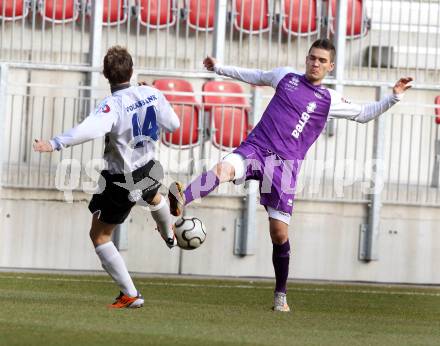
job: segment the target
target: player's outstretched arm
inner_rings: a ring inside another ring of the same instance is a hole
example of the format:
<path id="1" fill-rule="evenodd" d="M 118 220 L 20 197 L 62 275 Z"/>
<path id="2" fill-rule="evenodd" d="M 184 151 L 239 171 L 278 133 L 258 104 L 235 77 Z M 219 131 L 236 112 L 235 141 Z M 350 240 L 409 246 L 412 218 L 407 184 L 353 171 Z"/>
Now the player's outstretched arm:
<path id="1" fill-rule="evenodd" d="M 413 86 L 408 83 L 410 83 L 414 80 L 413 79 L 412 77 L 401 77 L 396 83 L 393 88 L 393 94 L 397 95 L 402 94 L 407 90 Z"/>
<path id="2" fill-rule="evenodd" d="M 329 89 L 331 96 L 331 105 L 329 113 L 329 117 L 339 118 L 343 118 L 356 121 L 361 123 L 365 123 L 374 119 L 388 110 L 402 99 L 404 92 L 411 87 L 410 83 L 413 81 L 413 77 L 401 77 L 396 83 L 393 88 L 393 94 L 388 95 L 378 101 L 369 103 L 362 105 L 350 102 L 345 98 L 334 90 Z"/>
<path id="3" fill-rule="evenodd" d="M 222 75 L 254 85 L 263 86 L 271 86 L 275 88 L 279 81 L 284 75 L 291 71 L 286 71 L 282 68 L 275 69 L 271 71 L 267 71 L 256 69 L 252 69 L 244 68 L 233 66 L 228 66 L 220 64 L 214 57 L 208 56 L 203 60 L 204 67 L 209 71 L 212 71 L 219 75 Z"/>
<path id="4" fill-rule="evenodd" d="M 61 150 L 65 148 L 86 142 L 103 136 L 110 131 L 113 125 L 117 121 L 118 117 L 115 112 L 110 112 L 110 108 L 101 107 L 102 109 L 94 112 L 84 119 L 81 123 L 65 132 L 54 137 L 50 141 L 45 140 L 35 139 L 33 146 L 35 152 L 51 152 L 55 150 Z"/>
<path id="5" fill-rule="evenodd" d="M 207 56 L 203 61 L 203 63 L 205 67 L 208 71 L 214 71 L 214 68 L 217 62 L 218 61 L 214 58 L 210 56 Z"/>
<path id="6" fill-rule="evenodd" d="M 53 148 L 50 142 L 50 141 L 45 140 L 35 139 L 33 144 L 33 148 L 35 152 L 53 152 L 54 149 Z"/>

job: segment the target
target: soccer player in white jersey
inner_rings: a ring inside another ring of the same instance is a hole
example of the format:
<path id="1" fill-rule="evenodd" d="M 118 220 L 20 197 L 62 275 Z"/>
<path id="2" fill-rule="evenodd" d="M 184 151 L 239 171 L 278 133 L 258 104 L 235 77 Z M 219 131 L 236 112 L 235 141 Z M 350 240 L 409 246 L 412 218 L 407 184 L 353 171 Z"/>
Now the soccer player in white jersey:
<path id="1" fill-rule="evenodd" d="M 159 129 L 172 132 L 180 126 L 179 119 L 161 92 L 148 86 L 130 86 L 130 81 L 133 71 L 132 58 L 126 49 L 118 46 L 109 49 L 104 59 L 103 75 L 109 80 L 112 95 L 104 99 L 93 113 L 77 126 L 49 140 L 35 140 L 34 150 L 40 152 L 50 152 L 85 142 L 105 135 L 105 145 L 104 158 L 107 167 L 103 172 L 98 186 L 105 187 L 101 193 L 95 193 L 88 207 L 93 214 L 90 236 L 103 267 L 119 286 L 121 291 L 115 302 L 109 307 L 118 308 L 134 308 L 143 306 L 144 300 L 134 285 L 123 259 L 111 240 L 112 233 L 117 224 L 122 224 L 137 201 L 148 204 L 161 236 L 170 248 L 176 245 L 169 208 L 165 198 L 158 193 L 164 173 L 159 162 L 154 159 L 155 143 L 159 138 Z"/>
<path id="2" fill-rule="evenodd" d="M 227 155 L 209 171 L 204 173 L 191 182 L 184 191 L 182 184 L 177 182 L 171 185 L 169 194 L 171 213 L 176 216 L 181 214 L 183 207 L 195 199 L 206 196 L 221 183 L 231 181 L 256 180 L 260 181 L 260 202 L 268 212 L 271 238 L 273 245 L 273 263 L 276 282 L 274 296 L 274 311 L 290 311 L 286 298 L 286 285 L 289 268 L 290 246 L 288 235 L 288 227 L 293 209 L 294 190 L 301 163 L 311 145 L 315 142 L 322 131 L 329 117 L 343 118 L 363 123 L 370 121 L 386 111 L 401 99 L 403 92 L 409 88 L 412 77 L 401 78 L 394 86 L 393 93 L 379 101 L 361 105 L 352 103 L 334 90 L 320 85 L 326 74 L 334 69 L 335 48 L 328 39 L 319 39 L 313 43 L 306 58 L 306 74 L 299 73 L 288 67 L 283 67 L 268 71 L 220 65 L 213 57 L 207 57 L 203 62 L 207 69 L 223 76 L 227 76 L 254 85 L 271 86 L 275 89 L 275 93 L 259 122 L 247 137 L 233 153 Z M 269 189 L 264 189 L 269 181 Z"/>

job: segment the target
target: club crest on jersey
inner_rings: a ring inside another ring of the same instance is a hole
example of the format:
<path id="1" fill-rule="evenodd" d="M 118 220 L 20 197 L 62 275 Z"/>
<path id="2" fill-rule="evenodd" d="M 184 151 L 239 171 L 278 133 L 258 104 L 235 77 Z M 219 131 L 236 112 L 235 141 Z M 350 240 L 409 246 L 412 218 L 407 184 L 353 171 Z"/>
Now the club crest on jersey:
<path id="1" fill-rule="evenodd" d="M 97 109 L 97 113 L 109 113 L 111 109 L 110 110 L 110 106 L 107 103 L 107 101 L 103 101 L 98 107 Z"/>
<path id="2" fill-rule="evenodd" d="M 309 102 L 307 106 L 307 112 L 309 113 L 313 113 L 315 110 L 317 106 L 315 102 Z"/>

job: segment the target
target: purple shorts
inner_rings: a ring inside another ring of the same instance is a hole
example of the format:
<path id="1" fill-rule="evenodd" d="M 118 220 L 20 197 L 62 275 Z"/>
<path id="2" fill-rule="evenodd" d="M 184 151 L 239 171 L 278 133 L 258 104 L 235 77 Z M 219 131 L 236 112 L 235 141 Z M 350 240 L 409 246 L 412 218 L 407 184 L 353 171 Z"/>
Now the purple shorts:
<path id="1" fill-rule="evenodd" d="M 266 207 L 272 207 L 272 208 L 285 213 L 292 214 L 297 176 L 300 170 L 301 160 L 285 160 L 281 158 L 276 154 L 268 150 L 263 149 L 249 143 L 244 142 L 232 152 L 244 157 L 245 162 L 245 175 L 236 181 L 251 180 L 258 180 L 260 192 L 260 204 Z"/>

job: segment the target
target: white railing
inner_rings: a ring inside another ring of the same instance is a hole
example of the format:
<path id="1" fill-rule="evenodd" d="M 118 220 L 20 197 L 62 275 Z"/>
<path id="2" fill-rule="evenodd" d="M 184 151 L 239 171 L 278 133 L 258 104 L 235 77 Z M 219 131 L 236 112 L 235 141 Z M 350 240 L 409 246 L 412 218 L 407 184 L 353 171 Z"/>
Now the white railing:
<path id="1" fill-rule="evenodd" d="M 12 84 L 8 91 L 6 106 L 2 185 L 8 187 L 51 189 L 66 185 L 66 178 L 59 176 L 59 172 L 66 172 L 66 166 L 60 171 L 60 165 L 67 165 L 67 172 L 76 167 L 81 168 L 70 188 L 78 189 L 91 180 L 86 170 L 88 165 L 97 163 L 102 158 L 104 141 L 100 139 L 51 154 L 39 154 L 32 152 L 32 143 L 34 138 L 50 138 L 77 124 L 90 107 L 90 99 L 81 96 L 84 88 L 56 88 L 40 85 L 28 85 L 19 90 Z M 439 133 L 440 127 L 435 123 L 434 105 L 423 105 L 424 112 L 412 112 L 420 108 L 418 104 L 402 103 L 383 115 L 385 119 L 385 143 L 382 197 L 385 203 L 440 205 L 439 170 L 440 158 Z M 251 94 L 230 94 L 245 99 L 248 105 L 218 104 L 206 103 L 206 97 L 216 95 L 197 90 L 189 95 L 195 99 L 190 103 L 173 102 L 173 107 L 181 118 L 182 127 L 172 135 L 163 134 L 157 145 L 156 157 L 163 164 L 166 173 L 165 184 L 176 179 L 187 182 L 204 169 L 211 167 L 243 140 L 252 126 L 250 115 L 253 107 Z M 374 163 L 372 159 L 374 123 L 363 124 L 337 119 L 333 136 L 323 134 L 309 151 L 303 164 L 297 187 L 297 198 L 302 199 L 367 202 L 375 180 Z M 217 193 L 241 195 L 245 192 L 243 187 L 226 184 Z M 190 93 L 173 93 L 182 96 Z M 269 100 L 270 94 L 266 94 L 265 101 Z M 55 179 L 60 178 L 65 179 L 61 182 Z M 102 96 L 107 92 L 101 89 Z M 92 100 L 92 106 L 98 101 Z"/>
<path id="2" fill-rule="evenodd" d="M 337 20 L 335 1 L 325 0 L 228 0 L 224 15 L 226 19 L 223 27 L 218 27 L 214 16 L 217 4 L 216 0 L 103 0 L 103 16 L 94 18 L 90 1 L 82 0 L 5 0 L 0 7 L 0 60 L 9 62 L 39 64 L 43 63 L 68 65 L 72 69 L 91 64 L 90 54 L 92 19 L 102 26 L 102 36 L 99 42 L 101 55 L 110 46 L 116 44 L 127 46 L 134 56 L 137 67 L 149 71 L 164 71 L 177 75 L 191 71 L 202 72 L 201 57 L 213 52 L 213 38 L 216 32 L 223 32 L 226 44 L 222 48 L 225 63 L 266 69 L 286 65 L 302 70 L 309 45 L 318 37 L 334 37 Z M 404 74 L 414 76 L 419 83 L 437 84 L 440 77 L 440 27 L 439 4 L 437 0 L 348 0 L 345 54 L 346 78 L 350 80 L 374 82 L 393 80 Z"/>

